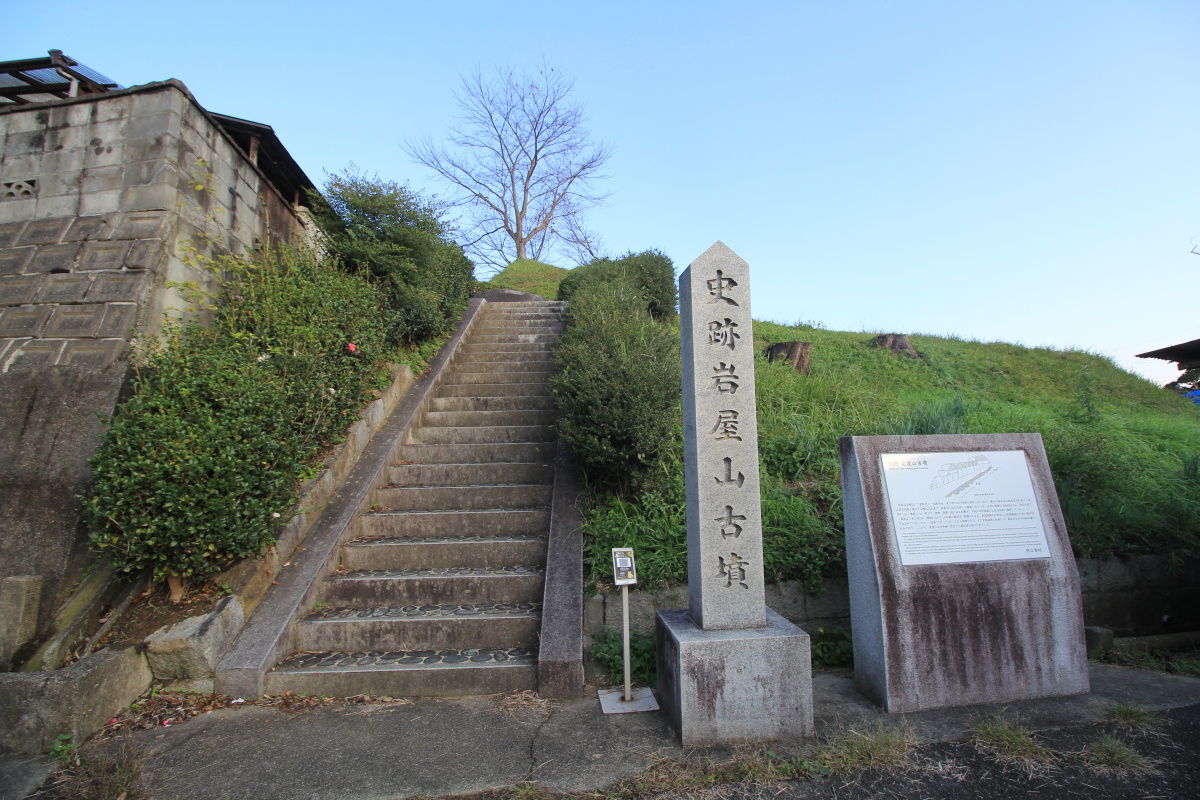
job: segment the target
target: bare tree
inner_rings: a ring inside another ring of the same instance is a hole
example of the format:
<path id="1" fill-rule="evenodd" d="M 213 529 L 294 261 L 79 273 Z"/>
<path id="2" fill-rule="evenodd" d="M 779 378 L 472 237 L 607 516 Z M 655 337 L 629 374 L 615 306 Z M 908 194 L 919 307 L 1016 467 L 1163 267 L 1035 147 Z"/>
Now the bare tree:
<path id="1" fill-rule="evenodd" d="M 408 153 L 418 162 L 436 172 L 457 190 L 457 204 L 465 209 L 467 217 L 465 249 L 479 262 L 502 268 L 515 258 L 539 259 L 561 245 L 573 254 L 596 252 L 595 237 L 583 226 L 582 215 L 605 198 L 592 187 L 611 152 L 605 145 L 593 143 L 585 128 L 582 109 L 568 100 L 573 85 L 553 68 L 544 66 L 534 74 L 520 74 L 506 68 L 486 77 L 479 69 L 464 78 L 456 97 L 460 112 L 456 125 L 450 130 L 448 147 L 435 146 L 430 140 L 407 143 Z"/>

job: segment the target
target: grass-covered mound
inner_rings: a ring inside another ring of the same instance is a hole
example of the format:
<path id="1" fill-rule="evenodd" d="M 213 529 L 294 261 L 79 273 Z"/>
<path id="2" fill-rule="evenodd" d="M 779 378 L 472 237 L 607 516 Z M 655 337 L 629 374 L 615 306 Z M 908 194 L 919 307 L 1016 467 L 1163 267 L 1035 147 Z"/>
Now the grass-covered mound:
<path id="1" fill-rule="evenodd" d="M 527 293 L 553 300 L 557 295 L 559 283 L 570 271 L 530 259 L 522 259 L 513 262 L 484 285 L 488 289 L 510 289 Z"/>
<path id="2" fill-rule="evenodd" d="M 801 578 L 813 586 L 820 576 L 842 570 L 843 552 L 837 439 L 840 435 L 1035 432 L 1043 435 L 1074 549 L 1080 556 L 1103 557 L 1150 553 L 1195 553 L 1200 550 L 1200 410 L 1179 396 L 1118 368 L 1109 359 L 1086 353 L 915 335 L 908 338 L 923 357 L 912 358 L 871 346 L 872 335 L 756 322 L 754 333 L 758 353 L 771 343 L 796 340 L 812 342 L 810 374 L 804 377 L 783 363 L 756 362 L 761 465 L 762 469 L 765 566 L 770 579 Z M 686 551 L 680 443 L 662 451 L 654 478 L 633 496 L 594 491 L 586 513 L 588 560 L 592 578 L 601 584 L 609 572 L 611 546 L 637 548 L 643 584 L 664 584 L 686 580 Z"/>

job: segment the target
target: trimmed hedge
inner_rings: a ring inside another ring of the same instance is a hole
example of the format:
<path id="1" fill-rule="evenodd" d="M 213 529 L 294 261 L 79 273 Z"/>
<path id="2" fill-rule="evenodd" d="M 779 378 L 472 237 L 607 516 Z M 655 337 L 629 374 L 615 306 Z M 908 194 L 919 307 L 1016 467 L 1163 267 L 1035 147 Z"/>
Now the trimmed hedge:
<path id="1" fill-rule="evenodd" d="M 657 250 L 648 250 L 640 253 L 630 253 L 618 259 L 598 259 L 569 271 L 559 283 L 557 299 L 569 302 L 585 286 L 613 281 L 623 277 L 629 278 L 637 288 L 649 313 L 657 320 L 673 320 L 677 312 L 677 292 L 673 263 L 669 257 Z"/>
<path id="2" fill-rule="evenodd" d="M 626 492 L 640 486 L 681 423 L 678 332 L 673 325 L 656 321 L 647 309 L 646 296 L 631 277 L 620 275 L 604 281 L 587 281 L 574 292 L 566 313 L 564 331 L 555 357 L 561 369 L 550 381 L 559 413 L 559 431 L 590 480 Z"/>
<path id="3" fill-rule="evenodd" d="M 91 459 L 95 487 L 85 506 L 91 526 L 91 543 L 122 572 L 135 573 L 149 568 L 156 581 L 173 574 L 200 580 L 218 572 L 235 559 L 258 554 L 271 544 L 297 501 L 300 482 L 315 470 L 318 457 L 356 418 L 370 390 L 387 377 L 382 365 L 387 327 L 380 291 L 366 280 L 318 263 L 310 255 L 288 251 L 265 256 L 257 266 L 225 260 L 219 266 L 234 274 L 223 286 L 214 323 L 206 328 L 194 323 L 177 328 L 167 339 L 148 345 L 138 356 L 132 396 L 118 408 L 104 440 Z"/>

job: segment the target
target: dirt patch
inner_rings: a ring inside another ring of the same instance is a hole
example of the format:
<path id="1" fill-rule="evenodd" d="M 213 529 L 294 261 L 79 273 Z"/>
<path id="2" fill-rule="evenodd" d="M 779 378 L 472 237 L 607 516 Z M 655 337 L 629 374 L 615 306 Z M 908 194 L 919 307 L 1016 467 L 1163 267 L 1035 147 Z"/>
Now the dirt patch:
<path id="1" fill-rule="evenodd" d="M 137 644 L 162 627 L 172 625 L 190 617 L 209 613 L 227 592 L 214 586 L 209 586 L 188 594 L 184 601 L 171 604 L 165 586 L 153 585 L 135 599 L 107 633 L 101 638 L 94 649 L 110 646 Z"/>

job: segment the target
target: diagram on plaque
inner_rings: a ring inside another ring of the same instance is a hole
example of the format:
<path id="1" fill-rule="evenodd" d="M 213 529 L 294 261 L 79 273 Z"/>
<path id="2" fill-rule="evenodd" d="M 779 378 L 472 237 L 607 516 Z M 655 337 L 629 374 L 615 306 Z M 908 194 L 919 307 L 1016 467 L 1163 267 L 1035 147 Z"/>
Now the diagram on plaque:
<path id="1" fill-rule="evenodd" d="M 931 490 L 944 488 L 946 497 L 964 493 L 973 493 L 996 468 L 986 455 L 979 454 L 966 461 L 942 465 L 929 484 Z"/>
<path id="2" fill-rule="evenodd" d="M 1044 520 L 1036 499 L 1024 451 L 913 453 L 881 454 L 883 482 L 901 564 L 905 566 L 1050 558 Z"/>

